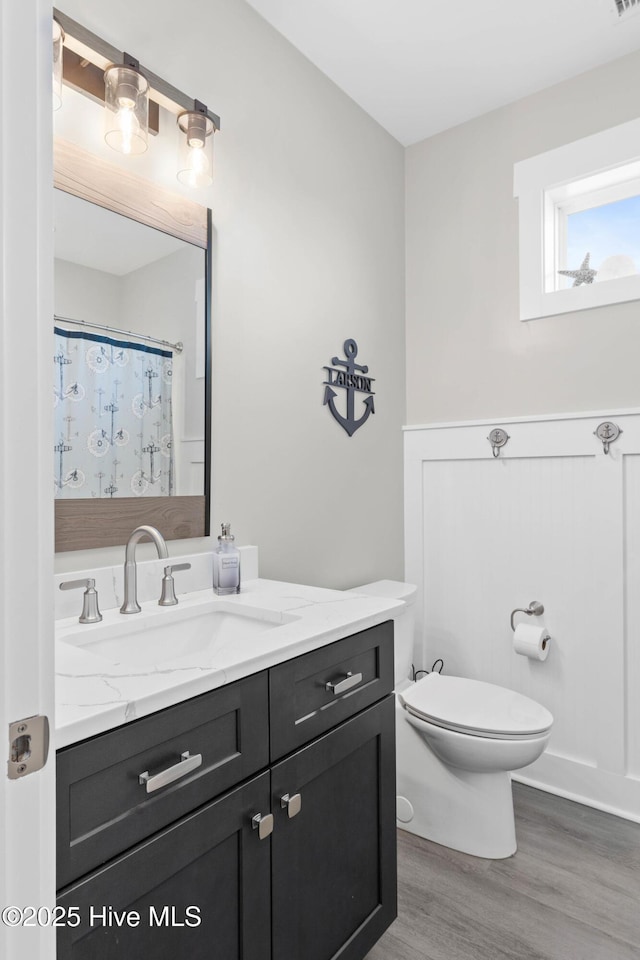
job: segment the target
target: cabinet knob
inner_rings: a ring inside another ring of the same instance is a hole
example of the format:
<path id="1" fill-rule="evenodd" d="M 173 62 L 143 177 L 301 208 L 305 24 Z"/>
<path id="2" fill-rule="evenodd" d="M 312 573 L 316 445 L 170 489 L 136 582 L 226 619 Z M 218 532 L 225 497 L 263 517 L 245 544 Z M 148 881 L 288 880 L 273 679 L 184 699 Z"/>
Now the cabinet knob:
<path id="1" fill-rule="evenodd" d="M 287 814 L 290 819 L 296 816 L 301 811 L 301 794 L 297 793 L 293 795 L 287 793 L 281 797 L 280 802 L 281 808 L 287 810 Z"/>
<path id="2" fill-rule="evenodd" d="M 273 832 L 274 818 L 272 814 L 263 815 L 257 814 L 252 817 L 252 826 L 254 830 L 257 829 L 260 840 L 264 840 Z"/>

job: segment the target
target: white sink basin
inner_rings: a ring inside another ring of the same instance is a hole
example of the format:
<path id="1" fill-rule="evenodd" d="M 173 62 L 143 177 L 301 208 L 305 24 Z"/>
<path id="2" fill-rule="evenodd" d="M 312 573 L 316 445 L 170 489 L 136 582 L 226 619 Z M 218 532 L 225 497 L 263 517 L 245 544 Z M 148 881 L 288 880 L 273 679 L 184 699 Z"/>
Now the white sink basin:
<path id="1" fill-rule="evenodd" d="M 235 648 L 259 635 L 297 619 L 294 615 L 213 600 L 191 607 L 180 605 L 175 607 L 154 609 L 133 615 L 120 615 L 115 622 L 109 621 L 74 629 L 69 633 L 60 635 L 59 640 L 116 665 L 137 668 L 150 668 L 172 664 L 178 667 L 201 666 L 213 666 L 215 657 L 228 646 Z"/>

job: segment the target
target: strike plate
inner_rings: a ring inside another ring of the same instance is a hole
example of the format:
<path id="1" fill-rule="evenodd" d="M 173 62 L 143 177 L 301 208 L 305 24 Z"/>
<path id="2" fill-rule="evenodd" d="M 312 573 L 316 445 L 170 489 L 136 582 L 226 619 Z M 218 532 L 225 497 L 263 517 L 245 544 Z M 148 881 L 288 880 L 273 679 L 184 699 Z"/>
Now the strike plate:
<path id="1" fill-rule="evenodd" d="M 14 780 L 35 772 L 41 769 L 47 761 L 49 746 L 49 722 L 47 716 L 34 716 L 9 724 L 9 745 L 8 778 Z"/>

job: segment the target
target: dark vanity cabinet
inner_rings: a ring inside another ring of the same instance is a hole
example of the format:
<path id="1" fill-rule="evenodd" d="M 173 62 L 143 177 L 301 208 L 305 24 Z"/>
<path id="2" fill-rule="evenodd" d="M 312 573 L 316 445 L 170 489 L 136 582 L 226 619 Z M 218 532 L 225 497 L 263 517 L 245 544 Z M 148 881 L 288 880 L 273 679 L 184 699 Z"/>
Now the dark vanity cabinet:
<path id="1" fill-rule="evenodd" d="M 274 960 L 333 960 L 361 960 L 396 916 L 395 755 L 395 714 L 392 693 L 394 673 L 392 623 L 385 623 L 277 666 L 270 671 L 272 787 L 272 809 L 275 821 L 272 842 L 272 930 Z"/>
<path id="2" fill-rule="evenodd" d="M 212 941 L 220 944 L 220 957 L 267 960 L 270 935 L 270 844 L 258 842 L 251 823 L 253 814 L 270 809 L 270 780 L 268 768 L 268 677 L 262 672 L 60 751 L 57 757 L 57 842 L 58 904 L 67 911 L 58 930 L 58 960 L 97 960 L 210 958 Z M 194 771 L 150 793 L 140 777 L 174 769 L 184 752 L 203 761 Z"/>
<path id="3" fill-rule="evenodd" d="M 267 960 L 270 956 L 270 909 L 268 895 L 270 880 L 269 844 L 258 842 L 251 828 L 251 812 L 269 804 L 269 773 L 265 773 L 194 812 L 73 885 L 59 896 L 58 904 L 67 908 L 76 907 L 82 921 L 80 926 L 58 929 L 58 960 L 129 960 L 177 960 L 184 957 L 192 960 L 246 958 L 250 960 Z"/>
<path id="4" fill-rule="evenodd" d="M 63 750 L 58 753 L 58 905 L 66 911 L 58 930 L 58 960 L 173 960 L 182 956 L 201 960 L 361 960 L 396 916 L 395 797 L 395 758 L 392 623 L 385 623 Z M 166 769 L 181 776 L 151 792 Z M 180 765 L 202 757 L 184 776 Z"/>

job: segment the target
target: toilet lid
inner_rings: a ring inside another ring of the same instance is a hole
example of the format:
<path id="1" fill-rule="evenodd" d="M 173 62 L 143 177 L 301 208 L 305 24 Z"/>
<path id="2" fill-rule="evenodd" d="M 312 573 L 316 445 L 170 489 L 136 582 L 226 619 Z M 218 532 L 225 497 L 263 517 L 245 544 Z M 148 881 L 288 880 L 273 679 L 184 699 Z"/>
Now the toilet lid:
<path id="1" fill-rule="evenodd" d="M 400 695 L 405 707 L 415 716 L 449 729 L 491 737 L 521 737 L 544 733 L 552 726 L 553 716 L 545 707 L 528 697 L 500 686 L 480 681 L 431 673 L 414 684 Z"/>

